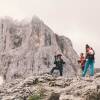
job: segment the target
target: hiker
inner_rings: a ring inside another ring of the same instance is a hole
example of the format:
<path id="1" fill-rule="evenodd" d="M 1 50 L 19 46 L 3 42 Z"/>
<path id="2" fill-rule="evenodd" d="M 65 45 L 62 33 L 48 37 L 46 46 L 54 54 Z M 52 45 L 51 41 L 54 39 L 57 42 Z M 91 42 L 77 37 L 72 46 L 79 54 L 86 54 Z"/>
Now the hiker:
<path id="1" fill-rule="evenodd" d="M 61 77 L 63 74 L 63 66 L 65 63 L 61 57 L 63 55 L 59 54 L 56 56 L 55 55 L 55 59 L 54 63 L 56 66 L 57 67 L 53 67 L 51 71 L 51 75 L 54 71 L 55 70 L 59 70 L 60 74 Z"/>
<path id="2" fill-rule="evenodd" d="M 82 65 L 81 66 L 82 72 L 84 71 L 85 64 L 85 60 L 84 53 L 81 53 L 80 55 L 80 59 L 78 60 L 78 64 Z"/>
<path id="3" fill-rule="evenodd" d="M 82 76 L 85 77 L 87 71 L 90 66 L 90 76 L 94 76 L 94 64 L 95 58 L 94 57 L 95 53 L 93 49 L 94 48 L 91 48 L 87 43 L 86 48 L 86 61 L 84 70 Z"/>

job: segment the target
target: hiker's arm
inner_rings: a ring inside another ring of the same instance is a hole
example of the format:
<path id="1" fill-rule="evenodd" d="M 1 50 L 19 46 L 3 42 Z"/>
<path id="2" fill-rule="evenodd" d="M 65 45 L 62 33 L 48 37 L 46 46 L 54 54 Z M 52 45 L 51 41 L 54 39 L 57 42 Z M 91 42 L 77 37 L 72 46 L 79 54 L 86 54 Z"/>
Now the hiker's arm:
<path id="1" fill-rule="evenodd" d="M 54 61 L 54 64 L 58 63 L 56 62 L 58 61 Z"/>
<path id="2" fill-rule="evenodd" d="M 54 55 L 55 59 L 54 64 L 58 63 L 57 62 L 56 60 L 57 58 L 56 54 L 55 57 Z"/>
<path id="3" fill-rule="evenodd" d="M 64 60 L 63 63 L 64 64 L 65 64 Z"/>
<path id="4" fill-rule="evenodd" d="M 65 63 L 62 59 L 62 63 L 65 64 Z"/>
<path id="5" fill-rule="evenodd" d="M 81 62 L 80 60 L 77 61 L 79 65 Z"/>

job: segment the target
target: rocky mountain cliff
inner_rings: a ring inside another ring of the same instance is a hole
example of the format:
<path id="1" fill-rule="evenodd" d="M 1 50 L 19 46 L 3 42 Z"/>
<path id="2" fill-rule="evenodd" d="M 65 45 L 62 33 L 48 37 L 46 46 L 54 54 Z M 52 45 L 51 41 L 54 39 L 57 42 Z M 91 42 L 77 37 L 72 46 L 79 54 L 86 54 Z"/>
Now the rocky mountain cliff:
<path id="1" fill-rule="evenodd" d="M 54 55 L 60 53 L 62 54 L 62 57 L 66 63 L 64 67 L 64 76 L 74 76 L 76 73 L 78 69 L 77 61 L 78 57 L 78 56 L 74 49 L 73 48 L 71 41 L 71 40 L 66 37 L 62 36 L 60 36 L 56 34 L 38 18 L 34 16 L 30 22 L 24 21 L 19 22 L 10 18 L 5 18 L 0 20 L 0 75 L 3 76 L 6 81 L 9 81 L 13 79 L 26 78 L 30 76 L 40 75 L 49 72 L 54 66 Z"/>

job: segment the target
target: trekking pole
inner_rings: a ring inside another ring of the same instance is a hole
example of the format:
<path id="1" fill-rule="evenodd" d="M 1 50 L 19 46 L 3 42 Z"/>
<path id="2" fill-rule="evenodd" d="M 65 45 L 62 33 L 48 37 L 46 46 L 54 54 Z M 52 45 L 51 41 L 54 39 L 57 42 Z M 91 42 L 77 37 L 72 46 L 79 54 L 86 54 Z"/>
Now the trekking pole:
<path id="1" fill-rule="evenodd" d="M 30 91 L 31 90 L 27 88 L 29 92 L 29 95 L 33 95 L 34 94 Z"/>

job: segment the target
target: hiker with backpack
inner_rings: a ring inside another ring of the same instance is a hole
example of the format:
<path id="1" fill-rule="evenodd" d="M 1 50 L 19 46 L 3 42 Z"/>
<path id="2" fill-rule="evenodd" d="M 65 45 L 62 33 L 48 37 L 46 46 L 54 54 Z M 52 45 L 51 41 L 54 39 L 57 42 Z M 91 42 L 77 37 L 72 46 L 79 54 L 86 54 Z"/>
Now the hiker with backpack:
<path id="1" fill-rule="evenodd" d="M 86 59 L 85 57 L 86 61 L 84 69 L 82 76 L 85 77 L 86 74 L 89 67 L 90 67 L 90 76 L 94 76 L 94 64 L 95 60 L 94 55 L 95 57 L 95 53 L 93 49 L 94 48 L 91 48 L 87 43 L 86 48 Z"/>
<path id="2" fill-rule="evenodd" d="M 78 64 L 82 65 L 81 66 L 82 72 L 84 71 L 85 64 L 85 60 L 84 53 L 81 53 L 80 55 L 80 59 L 78 60 Z"/>
<path id="3" fill-rule="evenodd" d="M 55 56 L 55 59 L 54 63 L 56 66 L 57 67 L 53 67 L 51 71 L 51 75 L 54 71 L 55 70 L 59 70 L 60 74 L 61 77 L 63 74 L 63 66 L 65 63 L 61 57 L 63 55 L 59 54 Z"/>

